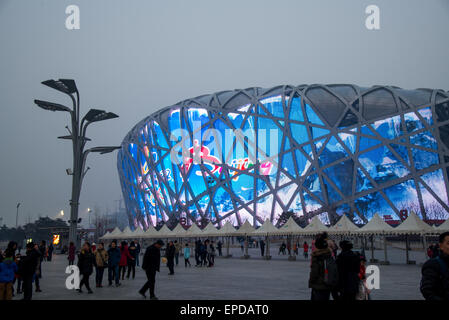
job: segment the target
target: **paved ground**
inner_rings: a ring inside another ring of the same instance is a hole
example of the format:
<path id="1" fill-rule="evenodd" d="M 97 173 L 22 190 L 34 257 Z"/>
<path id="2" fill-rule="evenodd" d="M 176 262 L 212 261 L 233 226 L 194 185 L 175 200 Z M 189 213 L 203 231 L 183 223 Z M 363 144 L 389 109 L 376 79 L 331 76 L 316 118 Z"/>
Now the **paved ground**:
<path id="1" fill-rule="evenodd" d="M 182 260 L 175 270 L 175 276 L 168 276 L 168 270 L 165 266 L 161 266 L 161 272 L 157 274 L 156 293 L 160 299 L 190 299 L 197 300 L 206 299 L 310 299 L 310 290 L 307 286 L 310 265 L 310 261 L 306 261 L 300 256 L 297 261 L 288 261 L 286 256 L 278 256 L 276 247 L 272 249 L 273 259 L 269 261 L 261 260 L 259 249 L 249 249 L 250 259 L 239 259 L 242 254 L 240 248 L 230 248 L 234 257 L 229 259 L 218 258 L 214 268 L 185 268 Z M 33 293 L 33 299 L 111 299 L 115 300 L 142 299 L 136 292 L 145 281 L 145 274 L 141 268 L 137 268 L 136 278 L 132 280 L 122 280 L 122 286 L 117 288 L 113 287 L 95 288 L 93 275 L 90 282 L 95 294 L 79 293 L 65 288 L 65 269 L 67 261 L 66 256 L 56 255 L 52 262 L 43 262 L 43 277 L 41 281 L 42 293 Z M 405 265 L 405 252 L 398 249 L 389 248 L 389 258 L 393 265 L 379 266 L 381 274 L 380 289 L 373 292 L 372 296 L 373 300 L 422 299 L 419 289 L 420 275 L 420 265 Z M 411 252 L 410 257 L 419 263 L 424 260 L 424 254 L 420 252 Z M 383 259 L 383 251 L 375 251 L 375 258 Z M 107 274 L 106 279 L 103 284 L 107 284 Z M 371 254 L 367 253 L 369 259 Z"/>

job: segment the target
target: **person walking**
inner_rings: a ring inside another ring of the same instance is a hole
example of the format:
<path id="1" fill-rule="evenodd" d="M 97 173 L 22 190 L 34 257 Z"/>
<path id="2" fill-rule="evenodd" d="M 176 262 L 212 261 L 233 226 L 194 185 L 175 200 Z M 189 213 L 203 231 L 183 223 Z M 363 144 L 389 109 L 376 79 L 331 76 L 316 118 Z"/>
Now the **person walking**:
<path id="1" fill-rule="evenodd" d="M 311 288 L 311 300 L 318 301 L 328 301 L 330 298 L 331 291 L 336 283 L 335 279 L 338 274 L 335 263 L 335 261 L 332 257 L 331 251 L 328 247 L 328 243 L 324 237 L 321 234 L 315 241 L 316 250 L 311 254 L 311 269 L 309 279 L 309 288 Z"/>
<path id="2" fill-rule="evenodd" d="M 140 266 L 140 259 L 141 247 L 138 241 L 135 242 L 136 246 L 136 265 L 139 266 Z"/>
<path id="3" fill-rule="evenodd" d="M 134 241 L 132 241 L 128 249 L 129 253 L 131 257 L 127 259 L 128 270 L 127 273 L 127 278 L 128 280 L 132 271 L 132 279 L 135 279 L 135 272 L 136 262 L 137 252 L 137 248 L 135 245 Z"/>
<path id="4" fill-rule="evenodd" d="M 73 242 L 70 242 L 69 248 L 68 251 L 68 257 L 69 265 L 73 265 L 74 263 L 76 251 L 76 248 Z"/>
<path id="5" fill-rule="evenodd" d="M 174 268 L 175 250 L 176 250 L 174 245 L 173 241 L 170 241 L 166 249 L 167 266 L 169 269 L 169 275 L 174 275 Z"/>
<path id="6" fill-rule="evenodd" d="M 13 284 L 15 277 L 16 272 L 18 271 L 18 267 L 14 260 L 14 251 L 6 251 L 4 258 L 0 264 L 0 300 L 11 300 L 13 295 Z"/>
<path id="7" fill-rule="evenodd" d="M 215 253 L 215 248 L 213 244 L 213 242 L 209 242 L 209 240 L 207 240 L 206 249 L 207 247 L 207 253 L 208 267 L 213 267 L 214 263 Z"/>
<path id="8" fill-rule="evenodd" d="M 78 261 L 77 265 L 79 269 L 79 271 L 82 276 L 80 283 L 79 289 L 76 290 L 80 293 L 82 293 L 82 286 L 84 285 L 88 291 L 89 294 L 92 294 L 93 292 L 90 287 L 89 282 L 89 277 L 93 272 L 93 268 L 96 263 L 95 257 L 91 249 L 90 243 L 86 241 L 83 246 L 81 251 L 78 257 Z"/>
<path id="9" fill-rule="evenodd" d="M 308 255 L 309 247 L 308 243 L 305 241 L 303 245 L 303 253 L 304 257 L 307 261 L 308 258 Z"/>
<path id="10" fill-rule="evenodd" d="M 160 250 L 164 243 L 162 240 L 157 240 L 154 244 L 148 247 L 145 252 L 143 259 L 142 267 L 145 271 L 147 277 L 147 281 L 139 291 L 139 294 L 146 298 L 145 292 L 149 289 L 150 291 L 150 300 L 156 300 L 158 299 L 155 294 L 155 280 L 156 272 L 160 272 Z"/>
<path id="11" fill-rule="evenodd" d="M 128 248 L 127 242 L 126 241 L 122 241 L 120 248 L 121 255 L 119 263 L 119 278 L 121 275 L 122 280 L 124 280 L 126 269 L 128 265 L 128 259 L 134 259 L 130 254 Z"/>
<path id="12" fill-rule="evenodd" d="M 437 256 L 425 262 L 422 268 L 422 277 L 420 286 L 420 290 L 423 296 L 426 300 L 443 301 L 449 301 L 449 232 L 445 232 L 439 235 L 439 251 Z"/>
<path id="13" fill-rule="evenodd" d="M 181 250 L 181 244 L 176 240 L 174 241 L 175 251 L 175 261 L 177 267 L 179 262 L 179 257 Z"/>
<path id="14" fill-rule="evenodd" d="M 201 244 L 201 266 L 207 266 L 208 264 L 207 258 L 208 252 L 207 253 L 208 240 L 205 240 L 204 243 Z"/>
<path id="15" fill-rule="evenodd" d="M 45 252 L 45 243 L 43 240 L 44 245 L 43 247 L 41 242 L 41 246 L 38 246 L 36 243 L 34 247 L 39 256 L 36 267 L 34 279 L 35 287 L 35 292 L 42 292 L 42 291 L 40 287 L 41 269 L 42 271 L 41 265 L 44 258 L 42 252 Z"/>
<path id="16" fill-rule="evenodd" d="M 263 257 L 265 253 L 265 244 L 264 240 L 260 240 L 260 244 L 261 256 Z"/>
<path id="17" fill-rule="evenodd" d="M 51 242 L 48 248 L 48 256 L 47 260 L 50 262 L 52 261 L 52 257 L 54 249 L 54 247 L 52 243 Z"/>
<path id="18" fill-rule="evenodd" d="M 201 252 L 200 254 L 201 248 L 201 242 L 202 241 L 199 240 L 195 241 L 195 249 L 194 253 L 195 255 L 195 259 L 196 265 L 194 266 L 199 267 L 200 265 L 200 260 Z"/>
<path id="19" fill-rule="evenodd" d="M 356 297 L 359 291 L 359 287 L 360 281 L 359 277 L 360 267 L 361 262 L 360 259 L 360 255 L 352 251 L 353 246 L 352 243 L 346 240 L 340 242 L 341 253 L 337 256 L 336 261 L 338 267 L 339 279 L 338 291 L 341 300 L 350 301 L 356 300 Z"/>
<path id="20" fill-rule="evenodd" d="M 120 277 L 119 272 L 119 263 L 121 258 L 121 254 L 119 248 L 117 248 L 117 240 L 113 240 L 109 249 L 108 250 L 108 280 L 109 286 L 112 286 L 112 282 L 114 278 L 116 287 L 120 286 L 121 285 L 119 281 Z"/>
<path id="21" fill-rule="evenodd" d="M 108 258 L 108 254 L 104 247 L 104 242 L 103 244 L 102 242 L 98 244 L 98 248 L 94 252 L 96 264 L 96 287 L 99 288 L 103 288 L 102 284 L 104 272 L 104 270 L 107 266 Z"/>
<path id="22" fill-rule="evenodd" d="M 190 256 L 190 248 L 188 243 L 186 243 L 183 253 L 184 257 L 185 265 L 186 269 L 188 264 L 189 266 L 190 268 L 191 266 L 191 264 L 189 260 Z"/>
<path id="23" fill-rule="evenodd" d="M 22 257 L 19 263 L 19 268 L 18 273 L 22 279 L 23 285 L 23 294 L 24 292 L 23 300 L 32 300 L 32 287 L 33 277 L 35 277 L 36 270 L 38 262 L 40 256 L 38 252 L 35 248 L 35 244 L 31 242 L 26 244 L 26 255 Z"/>
<path id="24" fill-rule="evenodd" d="M 222 245 L 223 245 L 220 239 L 217 243 L 217 248 L 219 257 L 220 256 L 222 256 Z"/>

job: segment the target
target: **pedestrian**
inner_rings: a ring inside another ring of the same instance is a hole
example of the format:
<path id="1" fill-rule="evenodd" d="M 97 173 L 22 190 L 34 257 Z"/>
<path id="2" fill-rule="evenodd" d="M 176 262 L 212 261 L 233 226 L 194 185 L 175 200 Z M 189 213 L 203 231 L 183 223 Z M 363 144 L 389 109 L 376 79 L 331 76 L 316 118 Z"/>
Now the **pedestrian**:
<path id="1" fill-rule="evenodd" d="M 265 242 L 262 240 L 260 240 L 260 244 L 261 256 L 263 257 L 265 253 Z"/>
<path id="2" fill-rule="evenodd" d="M 207 254 L 208 256 L 207 248 L 208 244 L 208 240 L 205 240 L 204 243 L 201 244 L 201 266 L 206 266 L 208 265 Z"/>
<path id="3" fill-rule="evenodd" d="M 36 270 L 38 262 L 40 256 L 35 247 L 34 243 L 30 242 L 26 244 L 26 256 L 22 257 L 19 263 L 19 268 L 18 273 L 22 279 L 23 285 L 23 294 L 24 292 L 23 300 L 32 300 L 32 287 L 33 277 L 35 277 Z"/>
<path id="4" fill-rule="evenodd" d="M 186 243 L 183 253 L 185 262 L 185 265 L 186 269 L 188 264 L 190 268 L 191 266 L 189 259 L 190 257 L 190 248 L 188 243 Z"/>
<path id="5" fill-rule="evenodd" d="M 52 243 L 50 243 L 50 246 L 48 248 L 48 259 L 47 257 L 48 261 L 52 262 L 50 261 L 52 261 L 52 257 L 54 249 L 54 247 Z"/>
<path id="6" fill-rule="evenodd" d="M 130 245 L 128 249 L 129 253 L 131 257 L 127 259 L 128 270 L 127 273 L 127 279 L 129 279 L 131 272 L 132 274 L 132 279 L 136 278 L 135 277 L 136 258 L 137 254 L 137 248 L 135 245 L 134 241 L 131 241 Z"/>
<path id="7" fill-rule="evenodd" d="M 306 259 L 307 261 L 308 257 L 309 246 L 306 240 L 303 245 L 303 254 L 305 259 Z"/>
<path id="8" fill-rule="evenodd" d="M 176 266 L 178 265 L 179 261 L 179 257 L 181 250 L 181 244 L 176 240 L 174 241 L 175 251 L 175 260 Z"/>
<path id="9" fill-rule="evenodd" d="M 311 255 L 311 268 L 309 280 L 309 288 L 311 288 L 311 300 L 318 301 L 328 301 L 330 298 L 331 291 L 337 284 L 338 271 L 330 249 L 328 248 L 328 244 L 324 236 L 320 235 L 315 242 L 316 250 Z"/>
<path id="10" fill-rule="evenodd" d="M 95 266 L 96 262 L 95 256 L 92 252 L 90 243 L 86 241 L 83 246 L 78 257 L 78 261 L 77 265 L 79 269 L 80 275 L 82 275 L 82 279 L 81 279 L 79 288 L 76 290 L 80 293 L 82 293 L 82 286 L 84 285 L 88 291 L 89 294 L 92 294 L 93 292 L 90 287 L 89 282 L 89 278 L 93 271 L 93 267 Z"/>
<path id="11" fill-rule="evenodd" d="M 104 247 L 104 242 L 103 244 L 102 242 L 98 244 L 98 248 L 96 249 L 94 253 L 96 262 L 96 287 L 99 288 L 103 288 L 102 284 L 104 272 L 104 270 L 108 265 L 108 253 Z"/>
<path id="12" fill-rule="evenodd" d="M 431 244 L 427 249 L 427 255 L 430 260 L 433 256 L 433 245 Z"/>
<path id="13" fill-rule="evenodd" d="M 217 248 L 219 256 L 222 256 L 222 243 L 220 239 L 217 243 Z"/>
<path id="14" fill-rule="evenodd" d="M 17 282 L 17 287 L 16 292 L 17 294 L 21 294 L 23 292 L 22 283 L 22 279 L 18 271 L 17 271 L 15 275 L 15 282 Z M 21 259 L 21 255 L 19 252 L 15 257 L 15 262 L 17 266 L 19 266 Z"/>
<path id="15" fill-rule="evenodd" d="M 167 246 L 165 256 L 166 254 L 167 262 L 167 266 L 169 269 L 169 275 L 174 275 L 174 267 L 175 251 L 175 247 L 173 241 L 170 241 Z"/>
<path id="16" fill-rule="evenodd" d="M 341 253 L 337 257 L 336 262 L 338 267 L 339 277 L 339 283 L 338 288 L 340 299 L 346 301 L 350 301 L 355 300 L 359 290 L 360 278 L 359 280 L 360 264 L 360 255 L 352 251 L 353 246 L 352 243 L 346 240 L 340 242 Z"/>
<path id="17" fill-rule="evenodd" d="M 95 242 L 93 242 L 91 246 L 91 252 L 94 253 L 95 253 L 95 252 L 97 248 L 97 246 Z"/>
<path id="18" fill-rule="evenodd" d="M 139 243 L 140 242 L 135 241 L 137 242 L 135 242 L 137 251 L 136 252 L 136 265 L 139 266 L 140 266 L 140 259 L 141 247 Z"/>
<path id="19" fill-rule="evenodd" d="M 288 255 L 291 256 L 291 248 L 290 241 L 288 241 L 287 245 L 286 248 L 287 246 Z"/>
<path id="20" fill-rule="evenodd" d="M 128 265 L 128 259 L 134 259 L 130 254 L 128 248 L 127 242 L 126 241 L 122 241 L 120 248 L 121 255 L 119 263 L 119 278 L 121 275 L 122 280 L 124 280 L 126 269 Z"/>
<path id="21" fill-rule="evenodd" d="M 74 263 L 76 251 L 76 248 L 73 242 L 70 242 L 68 252 L 68 257 L 69 265 L 73 265 Z"/>
<path id="22" fill-rule="evenodd" d="M 41 246 L 38 246 L 36 243 L 34 247 L 39 256 L 36 267 L 34 279 L 35 287 L 35 292 L 42 292 L 41 288 L 40 287 L 41 270 L 41 265 L 43 261 L 43 254 L 45 254 L 45 241 L 41 241 Z"/>
<path id="23" fill-rule="evenodd" d="M 199 240 L 195 241 L 195 259 L 196 265 L 194 266 L 199 267 L 200 265 L 201 248 L 201 242 L 202 241 Z"/>
<path id="24" fill-rule="evenodd" d="M 11 300 L 13 295 L 13 284 L 15 277 L 16 272 L 18 271 L 18 267 L 14 260 L 15 256 L 14 255 L 14 251 L 6 251 L 4 258 L 0 264 L 0 300 Z"/>
<path id="25" fill-rule="evenodd" d="M 116 287 L 120 286 L 121 285 L 119 281 L 120 277 L 119 272 L 119 263 L 121 259 L 121 254 L 119 248 L 117 248 L 117 240 L 113 240 L 111 243 L 110 247 L 108 250 L 108 280 L 109 286 L 112 286 L 112 282 L 114 278 Z"/>
<path id="26" fill-rule="evenodd" d="M 293 252 L 296 257 L 298 254 L 298 244 L 299 243 L 295 242 L 293 248 Z"/>
<path id="27" fill-rule="evenodd" d="M 145 252 L 143 260 L 142 267 L 145 271 L 147 277 L 147 281 L 144 285 L 139 291 L 139 295 L 140 293 L 145 299 L 146 297 L 145 293 L 149 289 L 150 291 L 150 300 L 157 300 L 155 293 L 155 280 L 156 272 L 160 272 L 160 249 L 164 244 L 162 240 L 157 240 L 154 244 L 148 247 Z"/>
<path id="28" fill-rule="evenodd" d="M 215 248 L 214 243 L 212 240 L 208 246 L 208 257 L 209 263 L 208 267 L 213 267 L 214 265 L 216 252 Z"/>
<path id="29" fill-rule="evenodd" d="M 439 235 L 439 252 L 437 256 L 425 262 L 422 268 L 422 278 L 420 288 L 421 293 L 426 300 L 430 300 L 449 301 L 449 232 L 445 232 Z"/>
<path id="30" fill-rule="evenodd" d="M 360 257 L 360 271 L 358 275 L 359 279 L 359 289 L 358 293 L 356 297 L 356 300 L 370 300 L 370 291 L 367 287 L 366 282 L 366 257 L 362 255 Z"/>

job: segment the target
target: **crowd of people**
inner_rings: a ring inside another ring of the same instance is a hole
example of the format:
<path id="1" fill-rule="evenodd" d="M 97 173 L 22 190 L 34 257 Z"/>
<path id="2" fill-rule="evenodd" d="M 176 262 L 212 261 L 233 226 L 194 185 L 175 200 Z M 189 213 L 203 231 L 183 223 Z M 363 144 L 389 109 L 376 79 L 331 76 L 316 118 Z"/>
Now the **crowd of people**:
<path id="1" fill-rule="evenodd" d="M 353 244 L 347 240 L 340 241 L 339 246 L 323 232 L 311 242 L 309 285 L 312 300 L 338 300 L 345 301 L 370 299 L 370 291 L 366 283 L 366 259 L 363 254 L 353 250 Z M 120 280 L 135 279 L 136 267 L 140 265 L 139 258 L 141 248 L 139 243 L 122 241 L 119 246 L 117 240 L 113 240 L 106 250 L 104 243 L 92 244 L 85 242 L 78 254 L 74 244 L 70 243 L 67 253 L 68 265 L 74 265 L 77 256 L 77 265 L 81 276 L 80 285 L 77 291 L 82 294 L 84 287 L 89 294 L 93 293 L 88 280 L 95 270 L 95 282 L 97 288 L 102 288 L 104 273 L 107 269 L 108 286 L 121 286 Z M 23 300 L 32 300 L 34 282 L 35 292 L 41 292 L 40 282 L 42 278 L 42 262 L 51 261 L 54 248 L 43 240 L 39 245 L 29 242 L 26 246 L 26 253 L 21 256 L 17 243 L 11 240 L 4 252 L 0 252 L 0 300 L 11 300 L 14 295 L 23 294 Z M 430 245 L 427 251 L 429 259 L 422 267 L 421 292 L 426 300 L 449 300 L 449 231 L 439 235 L 439 243 Z M 185 268 L 191 268 L 190 256 L 194 255 L 196 267 L 214 267 L 216 251 L 221 255 L 222 243 L 218 242 L 216 247 L 213 240 L 195 241 L 192 247 L 188 242 L 183 246 L 178 241 L 168 241 L 162 260 L 169 269 L 169 275 L 174 275 L 174 266 L 179 264 L 179 256 L 183 255 Z M 160 239 L 146 249 L 142 263 L 147 278 L 146 282 L 138 293 L 145 298 L 149 289 L 151 299 L 156 300 L 155 289 L 156 272 L 160 272 L 161 253 L 164 243 Z M 283 242 L 280 247 L 279 254 L 284 254 L 285 250 L 298 255 L 299 242 L 291 248 Z M 304 258 L 308 260 L 309 244 L 305 241 L 302 246 Z M 265 253 L 265 244 L 263 240 L 259 241 L 262 257 Z"/>

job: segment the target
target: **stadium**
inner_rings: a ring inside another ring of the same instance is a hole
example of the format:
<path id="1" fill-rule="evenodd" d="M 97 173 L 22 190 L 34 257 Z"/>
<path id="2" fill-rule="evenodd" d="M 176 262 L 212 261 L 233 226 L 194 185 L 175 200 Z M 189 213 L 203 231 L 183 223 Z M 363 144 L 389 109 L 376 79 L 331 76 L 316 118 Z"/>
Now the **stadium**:
<path id="1" fill-rule="evenodd" d="M 443 220 L 449 218 L 449 93 L 442 90 L 427 89 L 407 90 L 390 86 L 359 87 L 355 85 L 335 84 L 323 85 L 277 86 L 269 89 L 255 88 L 219 92 L 186 100 L 162 109 L 139 122 L 123 139 L 117 163 L 121 186 L 131 226 L 146 228 L 166 223 L 174 226 L 178 222 L 188 225 L 212 221 L 218 228 L 228 221 L 238 227 L 248 220 L 253 226 L 260 226 L 267 218 L 277 225 L 290 216 L 306 222 L 317 215 L 323 223 L 331 224 L 344 214 L 359 224 L 365 224 L 376 212 L 387 221 L 400 221 L 403 210 L 412 211 L 424 220 Z"/>

